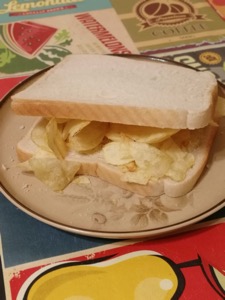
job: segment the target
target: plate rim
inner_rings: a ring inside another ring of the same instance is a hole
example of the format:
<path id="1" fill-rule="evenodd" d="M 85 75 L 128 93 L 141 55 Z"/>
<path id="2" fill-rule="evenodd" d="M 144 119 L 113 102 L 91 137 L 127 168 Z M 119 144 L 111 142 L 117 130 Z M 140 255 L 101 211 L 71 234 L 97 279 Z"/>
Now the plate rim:
<path id="1" fill-rule="evenodd" d="M 0 181 L 0 192 L 14 205 L 29 216 L 33 218 L 46 224 L 61 230 L 81 235 L 99 238 L 114 239 L 123 239 L 153 237 L 151 238 L 158 237 L 169 236 L 175 232 L 177 234 L 182 231 L 186 229 L 188 226 L 193 225 L 225 207 L 225 198 L 209 209 L 193 217 L 183 221 L 178 222 L 173 224 L 152 229 L 145 229 L 134 231 L 122 231 L 118 232 L 97 230 L 85 229 L 68 225 L 62 223 L 43 216 L 21 203 L 5 188 Z M 182 227 L 176 228 L 182 223 Z"/>

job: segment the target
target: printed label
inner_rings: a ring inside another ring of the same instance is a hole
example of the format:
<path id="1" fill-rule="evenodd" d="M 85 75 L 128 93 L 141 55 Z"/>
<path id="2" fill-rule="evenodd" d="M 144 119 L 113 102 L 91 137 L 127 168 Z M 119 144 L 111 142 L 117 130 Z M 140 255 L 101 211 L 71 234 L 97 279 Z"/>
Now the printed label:
<path id="1" fill-rule="evenodd" d="M 130 35 L 139 51 L 143 52 L 160 49 L 168 49 L 185 45 L 193 45 L 204 43 L 218 42 L 225 39 L 225 30 L 224 21 L 207 1 L 185 0 L 174 0 L 170 1 L 166 0 L 162 0 L 158 1 L 154 0 L 132 0 L 121 5 L 119 0 L 111 0 L 112 4 Z"/>

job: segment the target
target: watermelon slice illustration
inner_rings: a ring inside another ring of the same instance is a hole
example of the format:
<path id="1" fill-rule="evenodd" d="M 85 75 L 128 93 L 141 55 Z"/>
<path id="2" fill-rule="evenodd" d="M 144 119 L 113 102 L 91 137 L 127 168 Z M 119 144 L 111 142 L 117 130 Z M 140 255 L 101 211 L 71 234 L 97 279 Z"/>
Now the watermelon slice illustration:
<path id="1" fill-rule="evenodd" d="M 16 53 L 20 55 L 28 58 L 36 56 L 38 53 L 55 33 L 57 29 L 52 27 L 28 21 L 18 22 L 5 25 L 3 29 L 3 38 L 6 43 L 11 50 Z"/>

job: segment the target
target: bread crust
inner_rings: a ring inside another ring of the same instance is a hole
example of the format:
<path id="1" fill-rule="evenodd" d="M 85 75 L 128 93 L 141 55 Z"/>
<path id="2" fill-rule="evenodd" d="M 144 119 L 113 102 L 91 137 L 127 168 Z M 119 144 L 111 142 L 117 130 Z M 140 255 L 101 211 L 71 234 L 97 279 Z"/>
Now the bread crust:
<path id="1" fill-rule="evenodd" d="M 96 93 L 95 97 L 101 99 L 100 103 L 95 102 L 91 102 L 87 99 L 84 101 L 76 95 L 76 89 L 72 87 L 73 83 L 71 79 L 71 94 L 60 98 L 57 93 L 51 94 L 51 90 L 49 97 L 42 93 L 39 99 L 34 91 L 46 88 L 46 82 L 51 83 L 51 75 L 60 72 L 60 64 L 62 64 L 62 69 L 66 64 L 68 70 L 70 61 L 73 62 L 73 58 L 79 62 L 77 54 L 73 56 L 68 57 L 61 63 L 43 75 L 39 81 L 35 82 L 35 89 L 24 93 L 20 92 L 12 96 L 12 102 L 11 107 L 17 114 L 49 117 L 66 118 L 106 122 L 117 123 L 164 128 L 185 129 L 186 128 L 191 129 L 202 128 L 208 125 L 212 118 L 218 94 L 218 86 L 215 77 L 209 72 L 199 72 L 192 70 L 186 69 L 190 78 L 192 73 L 199 73 L 199 82 L 192 84 L 201 86 L 201 91 L 205 96 L 198 95 L 198 89 L 196 89 L 196 98 L 193 105 L 187 109 L 185 102 L 182 107 L 170 106 L 174 96 L 170 89 L 176 88 L 168 84 L 168 91 L 170 91 L 170 97 L 164 94 L 166 105 L 162 107 L 156 101 L 156 106 L 146 105 L 141 103 L 142 93 L 135 95 L 140 98 L 135 101 L 135 105 L 129 103 L 131 95 L 129 90 L 125 96 L 126 102 L 125 104 L 123 98 L 121 103 L 119 98 L 125 95 L 121 91 L 121 86 L 114 94 L 114 89 L 110 85 L 110 80 L 114 80 L 112 76 L 107 81 L 107 87 L 102 91 L 98 91 L 101 87 L 101 80 L 96 87 L 95 91 L 90 90 L 86 96 Z M 92 59 L 92 55 L 85 55 L 84 62 L 90 57 L 93 64 L 99 59 L 99 65 L 102 58 L 107 61 L 115 58 L 96 55 Z M 188 101 L 186 93 L 190 92 L 191 88 L 187 87 L 187 90 L 178 91 L 180 96 L 182 92 L 182 98 Z M 153 85 L 157 82 L 153 79 L 142 86 L 142 90 L 147 90 L 148 85 Z M 197 102 L 206 101 L 206 105 L 198 109 L 195 108 Z M 130 61 L 130 59 L 118 57 L 118 63 L 126 61 Z M 96 78 L 89 78 L 89 84 L 95 82 Z M 146 61 L 146 66 L 149 62 L 149 69 L 154 68 L 149 61 Z M 181 67 L 175 67 L 179 77 L 179 69 L 185 69 Z M 149 99 L 154 99 L 154 93 L 149 95 Z M 115 97 L 115 102 L 111 103 L 110 97 Z M 127 82 L 122 74 L 121 81 Z M 201 81 L 205 82 L 206 86 L 202 87 Z M 97 70 L 101 70 L 101 66 L 96 66 Z M 69 75 L 73 74 L 73 70 L 70 70 Z M 70 86 L 64 89 L 66 93 Z M 179 85 L 179 78 L 177 78 L 177 85 Z M 89 90 L 88 86 L 83 88 L 85 93 L 85 88 Z M 115 61 L 111 64 L 115 67 Z M 119 84 L 118 78 L 115 84 Z M 88 67 L 86 66 L 87 70 L 92 71 Z M 160 74 L 161 70 L 157 76 L 160 78 Z M 135 91 L 139 88 L 138 84 Z M 58 88 L 56 83 L 55 89 Z M 110 87 L 110 91 L 106 89 Z M 205 97 L 205 101 L 201 99 Z M 136 68 L 138 71 L 138 64 Z M 54 97 L 50 99 L 50 96 Z"/>
<path id="2" fill-rule="evenodd" d="M 77 101 L 76 103 L 64 101 L 62 106 L 62 101 L 45 101 L 33 100 L 32 103 L 29 101 L 23 100 L 12 102 L 12 109 L 18 114 L 23 114 L 31 116 L 56 117 L 57 118 L 76 119 L 98 121 L 103 122 L 118 123 L 130 125 L 149 126 L 160 128 L 187 129 L 195 129 L 204 127 L 208 125 L 212 118 L 217 97 L 217 89 L 215 88 L 213 92 L 213 102 L 209 109 L 198 113 L 189 113 L 184 110 L 173 110 L 165 109 L 163 110 L 155 108 L 130 107 L 115 105 L 106 105 L 96 104 L 80 103 Z"/>

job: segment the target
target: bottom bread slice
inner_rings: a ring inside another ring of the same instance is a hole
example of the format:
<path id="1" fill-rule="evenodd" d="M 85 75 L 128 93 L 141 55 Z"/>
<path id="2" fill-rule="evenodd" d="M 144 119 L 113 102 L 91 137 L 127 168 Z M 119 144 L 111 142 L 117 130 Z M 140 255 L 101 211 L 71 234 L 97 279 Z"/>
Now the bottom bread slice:
<path id="1" fill-rule="evenodd" d="M 156 181 L 149 181 L 147 185 L 126 182 L 121 180 L 122 172 L 118 167 L 106 163 L 103 158 L 103 154 L 101 150 L 91 154 L 85 155 L 74 152 L 70 152 L 65 159 L 68 161 L 76 161 L 80 163 L 80 168 L 78 173 L 84 175 L 95 176 L 109 183 L 129 191 L 145 196 L 157 196 L 165 194 L 171 197 L 178 197 L 187 194 L 193 188 L 200 177 L 206 165 L 212 144 L 217 130 L 217 126 L 212 126 L 210 125 L 202 129 L 199 129 L 198 135 L 200 140 L 199 144 L 192 152 L 195 158 L 195 162 L 192 168 L 189 169 L 184 180 L 178 182 L 166 177 Z M 31 134 L 32 130 L 36 125 L 40 119 L 32 126 L 32 127 L 26 135 L 17 143 L 17 154 L 20 161 L 25 161 L 32 157 L 38 148 L 31 139 Z"/>

